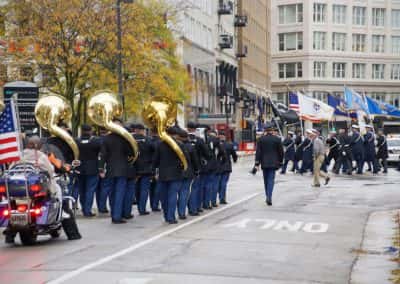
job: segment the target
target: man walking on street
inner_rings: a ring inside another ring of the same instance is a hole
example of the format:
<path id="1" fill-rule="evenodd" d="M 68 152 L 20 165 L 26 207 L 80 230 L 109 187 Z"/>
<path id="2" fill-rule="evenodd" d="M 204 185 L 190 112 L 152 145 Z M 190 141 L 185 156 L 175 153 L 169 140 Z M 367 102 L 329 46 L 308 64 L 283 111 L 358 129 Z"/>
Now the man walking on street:
<path id="1" fill-rule="evenodd" d="M 266 195 L 266 202 L 268 206 L 272 206 L 272 195 L 274 187 L 275 178 L 276 170 L 280 169 L 283 161 L 283 156 L 284 156 L 282 143 L 280 138 L 274 135 L 274 125 L 270 123 L 265 126 L 266 134 L 260 138 L 257 143 L 255 166 L 258 170 L 261 165 L 263 172 L 264 184 Z"/>
<path id="2" fill-rule="evenodd" d="M 313 156 L 314 160 L 313 165 L 313 186 L 316 187 L 321 187 L 319 178 L 322 177 L 325 179 L 325 185 L 329 184 L 330 179 L 329 175 L 326 173 L 321 171 L 321 166 L 323 163 L 325 159 L 325 147 L 324 143 L 320 137 L 319 136 L 319 132 L 318 132 L 314 130 L 311 135 L 311 139 L 313 140 Z"/>

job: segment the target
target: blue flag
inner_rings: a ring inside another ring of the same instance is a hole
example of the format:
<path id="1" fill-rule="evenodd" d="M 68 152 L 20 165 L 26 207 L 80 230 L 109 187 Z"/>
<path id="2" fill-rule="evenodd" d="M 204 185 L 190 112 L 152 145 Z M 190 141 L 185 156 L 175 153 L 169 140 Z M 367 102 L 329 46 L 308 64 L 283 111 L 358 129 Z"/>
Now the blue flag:
<path id="1" fill-rule="evenodd" d="M 387 103 L 378 101 L 369 97 L 366 97 L 367 102 L 370 113 L 370 114 L 375 115 L 392 116 L 396 117 L 400 117 L 400 110 L 398 109 L 394 106 Z"/>
<path id="2" fill-rule="evenodd" d="M 369 114 L 368 104 L 367 103 L 363 95 L 357 93 L 352 90 L 352 89 L 345 87 L 344 93 L 345 103 L 346 103 L 346 107 L 348 110 L 359 111 L 363 111 L 367 114 Z"/>
<path id="3" fill-rule="evenodd" d="M 349 111 L 346 109 L 346 105 L 343 99 L 339 97 L 329 94 L 328 95 L 328 105 L 329 105 L 335 109 L 335 110 L 334 114 L 338 116 L 349 116 L 354 119 L 357 119 L 357 114 L 354 112 Z"/>

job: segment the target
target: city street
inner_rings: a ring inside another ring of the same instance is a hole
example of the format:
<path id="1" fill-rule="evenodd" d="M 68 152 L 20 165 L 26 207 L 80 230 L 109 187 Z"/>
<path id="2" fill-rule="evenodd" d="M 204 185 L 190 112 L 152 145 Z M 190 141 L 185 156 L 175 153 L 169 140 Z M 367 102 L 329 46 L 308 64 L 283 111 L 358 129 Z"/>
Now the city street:
<path id="1" fill-rule="evenodd" d="M 78 218 L 83 239 L 78 241 L 67 241 L 64 235 L 58 240 L 41 239 L 40 243 L 34 247 L 6 246 L 2 238 L 0 246 L 0 283 L 115 283 L 128 284 L 151 283 L 342 283 L 357 283 L 350 280 L 357 257 L 356 250 L 360 249 L 364 236 L 364 230 L 369 216 L 372 212 L 398 208 L 400 197 L 399 185 L 400 179 L 399 173 L 393 170 L 387 175 L 374 176 L 367 174 L 361 177 L 334 176 L 330 185 L 319 189 L 311 188 L 311 176 L 301 176 L 290 173 L 285 176 L 279 175 L 272 208 L 265 205 L 261 175 L 252 176 L 248 173 L 252 162 L 241 161 L 234 169 L 230 184 L 228 204 L 206 212 L 201 217 L 191 218 L 174 226 L 163 223 L 160 213 L 136 217 L 126 225 L 112 225 L 108 217 L 99 217 L 92 219 Z M 378 283 L 386 283 L 389 279 L 381 279 Z"/>

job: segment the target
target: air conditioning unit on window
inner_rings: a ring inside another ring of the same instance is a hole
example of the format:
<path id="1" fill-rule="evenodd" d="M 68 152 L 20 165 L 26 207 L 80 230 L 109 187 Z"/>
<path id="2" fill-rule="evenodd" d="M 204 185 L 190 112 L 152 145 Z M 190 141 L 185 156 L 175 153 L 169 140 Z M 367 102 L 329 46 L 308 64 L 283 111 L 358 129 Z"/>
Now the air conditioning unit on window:
<path id="1" fill-rule="evenodd" d="M 233 36 L 228 34 L 221 34 L 219 37 L 219 47 L 222 49 L 231 49 L 233 46 Z"/>
<path id="2" fill-rule="evenodd" d="M 248 23 L 248 17 L 246 16 L 239 15 L 235 15 L 235 19 L 234 24 L 235 27 L 246 27 Z"/>

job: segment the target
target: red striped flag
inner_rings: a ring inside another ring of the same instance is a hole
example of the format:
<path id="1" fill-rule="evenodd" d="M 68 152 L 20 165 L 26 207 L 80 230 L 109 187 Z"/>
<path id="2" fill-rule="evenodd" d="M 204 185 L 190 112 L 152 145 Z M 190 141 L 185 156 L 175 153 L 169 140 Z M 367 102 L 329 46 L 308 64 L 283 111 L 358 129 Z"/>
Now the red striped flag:
<path id="1" fill-rule="evenodd" d="M 19 134 L 17 125 L 17 120 L 14 103 L 11 101 L 6 103 L 6 106 L 3 113 L 0 116 L 0 164 L 4 164 L 19 161 L 21 157 L 20 144 Z"/>

